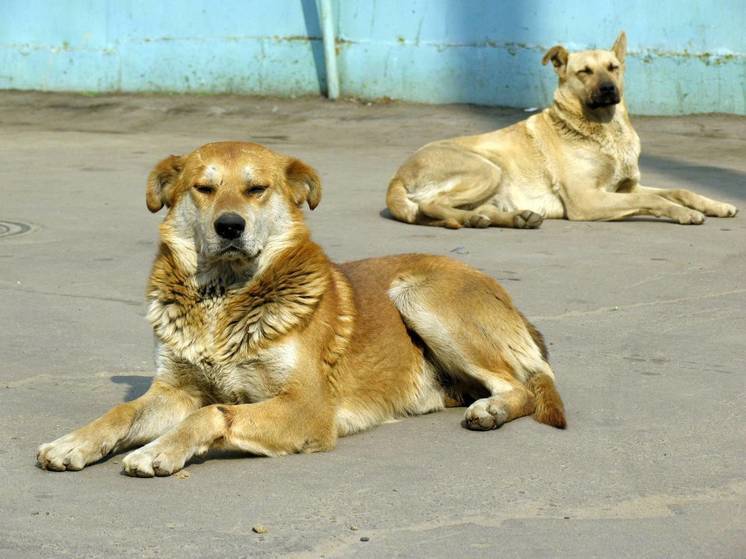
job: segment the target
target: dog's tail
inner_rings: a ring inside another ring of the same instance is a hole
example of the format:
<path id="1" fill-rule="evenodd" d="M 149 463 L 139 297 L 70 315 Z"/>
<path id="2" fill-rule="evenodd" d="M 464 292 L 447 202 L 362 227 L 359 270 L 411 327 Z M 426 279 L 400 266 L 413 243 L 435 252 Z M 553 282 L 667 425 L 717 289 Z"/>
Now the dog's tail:
<path id="1" fill-rule="evenodd" d="M 402 180 L 395 176 L 389 184 L 386 198 L 387 206 L 393 216 L 398 220 L 408 223 L 415 223 L 418 210 L 418 206 L 408 198 L 406 189 Z"/>
<path id="2" fill-rule="evenodd" d="M 548 351 L 542 334 L 523 314 L 519 313 L 530 335 L 540 352 L 543 361 L 543 365 L 549 373 L 540 370 L 535 372 L 529 379 L 527 387 L 534 395 L 534 418 L 539 422 L 562 429 L 566 428 L 566 422 L 564 406 L 551 374 L 551 368 L 548 363 Z"/>
<path id="3" fill-rule="evenodd" d="M 533 375 L 528 382 L 528 388 L 534 395 L 534 417 L 537 421 L 563 430 L 567 426 L 565 415 L 564 405 L 552 377 L 544 373 L 540 372 Z"/>

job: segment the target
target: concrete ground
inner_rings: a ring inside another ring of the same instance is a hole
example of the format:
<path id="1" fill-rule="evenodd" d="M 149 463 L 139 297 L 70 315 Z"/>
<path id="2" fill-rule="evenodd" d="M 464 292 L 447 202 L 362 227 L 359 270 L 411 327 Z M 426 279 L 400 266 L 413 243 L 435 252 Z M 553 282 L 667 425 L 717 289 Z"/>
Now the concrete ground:
<path id="1" fill-rule="evenodd" d="M 0 557 L 259 557 L 283 555 L 305 557 L 746 557 L 746 317 L 746 218 L 709 219 L 702 226 L 681 226 L 657 220 L 610 223 L 546 222 L 540 230 L 450 230 L 402 225 L 382 215 L 387 180 L 409 152 L 432 139 L 496 129 L 526 116 L 520 111 L 457 106 L 377 105 L 225 97 L 112 96 L 0 93 L 0 235 L 0 419 Z M 486 434 L 460 428 L 462 409 L 409 419 L 341 440 L 332 453 L 277 458 L 218 458 L 188 465 L 189 476 L 137 480 L 120 475 L 121 455 L 76 473 L 49 473 L 34 467 L 34 449 L 146 390 L 153 373 L 151 332 L 144 318 L 143 294 L 161 216 L 148 214 L 144 201 L 145 176 L 158 159 L 217 139 L 251 139 L 305 159 L 320 170 L 325 188 L 322 204 L 308 216 L 315 239 L 338 261 L 414 250 L 449 255 L 479 267 L 500 280 L 547 338 L 570 425 L 564 433 L 523 418 Z M 730 116 L 634 119 L 643 143 L 642 173 L 646 184 L 687 188 L 746 207 L 746 119 Z M 253 533 L 255 525 L 266 526 L 267 534 Z"/>

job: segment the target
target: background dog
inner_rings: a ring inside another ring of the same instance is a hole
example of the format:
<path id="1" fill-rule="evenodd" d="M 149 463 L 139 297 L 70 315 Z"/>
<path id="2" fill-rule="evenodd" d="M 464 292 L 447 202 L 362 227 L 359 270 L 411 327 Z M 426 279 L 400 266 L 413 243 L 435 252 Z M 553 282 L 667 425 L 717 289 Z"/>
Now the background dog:
<path id="1" fill-rule="evenodd" d="M 146 444 L 123 459 L 124 472 L 138 476 L 168 475 L 180 469 L 193 456 L 217 447 L 270 456 L 332 449 L 338 436 L 357 432 L 395 417 L 433 412 L 446 406 L 467 404 L 464 426 L 480 430 L 492 429 L 518 417 L 533 414 L 538 421 L 564 429 L 564 407 L 556 389 L 541 335 L 520 313 L 496 281 L 457 261 L 427 255 L 406 255 L 366 260 L 335 267 L 310 239 L 299 206 L 305 202 L 314 209 L 322 192 L 317 174 L 306 164 L 251 143 L 224 142 L 205 145 L 186 156 L 172 156 L 161 161 L 149 175 L 146 204 L 153 213 L 167 205 L 168 213 L 160 228 L 161 244 L 148 285 L 149 314 L 157 342 L 157 375 L 147 394 L 118 406 L 93 422 L 38 449 L 37 462 L 48 470 L 78 470 L 116 450 Z"/>
<path id="2" fill-rule="evenodd" d="M 388 186 L 387 205 L 393 216 L 404 222 L 453 228 L 497 226 L 523 228 L 537 228 L 545 217 L 575 220 L 616 220 L 635 215 L 666 217 L 683 224 L 701 224 L 707 216 L 732 217 L 737 213 L 736 207 L 684 190 L 666 190 L 639 185 L 640 141 L 631 125 L 623 98 L 623 86 L 626 37 L 622 31 L 611 50 L 593 50 L 571 53 L 561 46 L 554 46 L 543 57 L 542 63 L 552 62 L 559 81 L 553 104 L 542 112 L 512 126 L 491 133 L 434 142 L 414 153 L 400 168 Z"/>

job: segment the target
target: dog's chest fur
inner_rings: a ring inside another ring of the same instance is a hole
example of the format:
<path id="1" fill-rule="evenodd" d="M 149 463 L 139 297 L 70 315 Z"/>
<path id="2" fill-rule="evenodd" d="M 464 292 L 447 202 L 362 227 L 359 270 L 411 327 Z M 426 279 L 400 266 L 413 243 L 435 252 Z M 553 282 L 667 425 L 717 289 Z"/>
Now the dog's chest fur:
<path id="1" fill-rule="evenodd" d="M 166 369 L 180 377 L 179 382 L 195 385 L 217 402 L 234 403 L 246 403 L 264 400 L 277 394 L 295 363 L 293 339 L 265 348 L 258 344 L 252 344 L 251 336 L 247 336 L 225 329 L 226 316 L 233 301 L 230 295 L 213 292 L 192 301 L 187 305 L 175 303 L 164 304 L 160 301 L 153 302 L 149 313 L 158 339 L 157 357 L 160 367 L 167 361 L 170 365 Z"/>
<path id="2" fill-rule="evenodd" d="M 639 180 L 639 167 L 640 141 L 629 120 L 624 109 L 620 109 L 609 123 L 592 122 L 572 112 L 554 106 L 532 119 L 545 118 L 548 125 L 560 139 L 559 145 L 563 146 L 561 158 L 554 165 L 550 160 L 548 164 L 553 183 L 560 183 L 569 188 L 576 184 L 588 185 L 589 181 L 596 187 L 611 192 L 626 188 Z M 541 137 L 534 133 L 535 138 Z"/>
<path id="3" fill-rule="evenodd" d="M 640 151 L 640 145 L 639 138 L 632 127 L 625 118 L 615 118 L 611 123 L 597 128 L 587 141 L 577 146 L 571 155 L 571 159 L 575 161 L 579 172 L 585 177 L 595 177 L 598 187 L 611 192 L 617 191 L 631 181 L 636 183 L 639 179 L 639 170 L 638 163 Z"/>
<path id="4" fill-rule="evenodd" d="M 607 160 L 611 176 L 608 180 L 607 189 L 614 192 L 629 181 L 637 182 L 640 176 L 638 164 L 640 152 L 640 145 L 639 138 L 633 128 L 626 120 L 615 121 L 607 132 L 608 140 L 601 143 L 601 153 Z"/>
<path id="5" fill-rule="evenodd" d="M 169 266 L 159 270 L 157 262 L 151 281 L 151 303 L 148 314 L 158 342 L 157 355 L 159 372 L 166 371 L 180 383 L 196 385 L 204 395 L 217 402 L 234 403 L 256 402 L 276 395 L 295 369 L 298 353 L 298 342 L 292 331 L 315 307 L 318 300 L 314 286 L 319 280 L 299 272 L 294 279 L 279 284 L 252 278 L 238 283 L 228 274 L 216 274 L 207 281 L 198 282 L 196 277 L 185 276 Z"/>

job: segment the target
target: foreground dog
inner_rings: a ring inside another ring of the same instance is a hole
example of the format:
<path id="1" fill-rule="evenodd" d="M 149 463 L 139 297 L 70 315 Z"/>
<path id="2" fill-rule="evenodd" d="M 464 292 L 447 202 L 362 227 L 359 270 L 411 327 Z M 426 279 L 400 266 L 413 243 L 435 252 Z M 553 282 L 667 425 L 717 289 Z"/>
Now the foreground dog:
<path id="1" fill-rule="evenodd" d="M 533 413 L 537 420 L 563 429 L 565 423 L 563 405 L 554 384 L 542 337 L 512 304 L 507 294 L 494 280 L 459 262 L 435 256 L 405 255 L 334 265 L 309 237 L 299 206 L 306 201 L 312 209 L 319 203 L 321 192 L 318 175 L 304 163 L 250 143 L 226 142 L 205 145 L 187 156 L 172 156 L 159 163 L 148 177 L 147 207 L 155 213 L 164 205 L 170 209 L 161 227 L 161 245 L 148 286 L 149 314 L 157 341 L 157 376 L 148 392 L 136 400 L 119 405 L 94 422 L 39 448 L 37 459 L 43 469 L 78 470 L 116 450 L 146 444 L 123 459 L 124 472 L 137 476 L 169 475 L 182 468 L 191 457 L 217 447 L 270 456 L 333 449 L 338 436 L 354 433 L 398 416 L 422 414 L 472 401 L 465 415 L 465 427 L 481 430 L 493 429 L 513 419 Z"/>
<path id="2" fill-rule="evenodd" d="M 498 226 L 536 229 L 545 217 L 575 220 L 617 220 L 628 216 L 645 215 L 668 218 L 683 224 L 701 224 L 707 216 L 732 217 L 738 212 L 732 205 L 715 201 L 685 190 L 669 190 L 640 186 L 638 162 L 640 151 L 639 139 L 631 125 L 623 99 L 623 84 L 626 37 L 622 32 L 610 51 L 598 50 L 569 53 L 561 46 L 552 47 L 543 57 L 542 64 L 551 61 L 559 78 L 553 104 L 542 112 L 505 129 L 485 134 L 434 142 L 423 147 L 406 161 L 390 182 L 387 195 L 388 208 L 395 218 L 404 222 L 453 228 Z"/>

